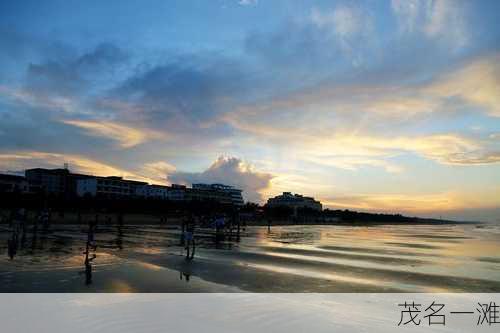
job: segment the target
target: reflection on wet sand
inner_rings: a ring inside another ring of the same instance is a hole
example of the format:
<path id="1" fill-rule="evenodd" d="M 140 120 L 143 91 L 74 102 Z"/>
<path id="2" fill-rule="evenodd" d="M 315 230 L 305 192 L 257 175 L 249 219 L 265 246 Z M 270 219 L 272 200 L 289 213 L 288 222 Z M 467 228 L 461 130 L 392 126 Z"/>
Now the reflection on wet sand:
<path id="1" fill-rule="evenodd" d="M 291 292 L 500 292 L 500 232 L 496 226 L 488 229 L 473 226 L 385 226 L 363 227 L 335 226 L 277 226 L 270 230 L 266 227 L 247 227 L 240 237 L 230 237 L 199 231 L 195 232 L 196 256 L 194 260 L 185 260 L 185 249 L 178 241 L 182 235 L 181 229 L 174 226 L 97 225 L 97 220 L 86 225 L 52 225 L 46 230 L 33 226 L 0 226 L 0 249 L 5 255 L 0 258 L 0 290 L 4 292 L 13 291 L 41 292 L 70 291 L 115 292 L 199 292 L 228 291 Z"/>

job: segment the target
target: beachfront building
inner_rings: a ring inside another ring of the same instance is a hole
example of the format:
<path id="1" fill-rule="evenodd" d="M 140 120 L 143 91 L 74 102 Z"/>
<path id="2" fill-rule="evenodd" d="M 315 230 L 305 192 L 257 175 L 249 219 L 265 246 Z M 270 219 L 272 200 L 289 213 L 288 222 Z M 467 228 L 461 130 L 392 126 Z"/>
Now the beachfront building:
<path id="1" fill-rule="evenodd" d="M 25 177 L 20 176 L 16 175 L 4 174 L 0 174 L 0 192 L 17 193 L 24 193 L 29 192 L 29 184 Z"/>
<path id="2" fill-rule="evenodd" d="M 211 200 L 219 202 L 225 204 L 232 204 L 236 206 L 242 206 L 244 203 L 242 196 L 242 190 L 233 187 L 228 185 L 220 184 L 205 184 L 199 183 L 197 184 L 193 184 L 191 193 L 193 200 Z"/>
<path id="3" fill-rule="evenodd" d="M 184 185 L 176 184 L 172 184 L 168 192 L 168 200 L 175 201 L 185 201 L 187 196 L 186 197 L 187 187 Z"/>
<path id="4" fill-rule="evenodd" d="M 121 177 L 113 176 L 107 177 L 93 177 L 77 180 L 77 195 L 83 197 L 83 196 L 102 197 L 113 198 L 122 197 L 137 196 L 137 190 L 148 184 L 146 182 L 142 182 L 130 180 L 126 180 Z"/>
<path id="5" fill-rule="evenodd" d="M 21 188 L 25 191 L 59 195 L 84 197 L 85 196 L 114 198 L 119 197 L 135 197 L 152 198 L 175 201 L 211 201 L 223 204 L 239 206 L 243 206 L 242 190 L 223 184 L 194 184 L 190 189 L 184 185 L 174 184 L 168 186 L 153 184 L 125 179 L 115 176 L 104 177 L 72 173 L 66 167 L 62 169 L 47 169 L 41 168 L 27 169 L 24 177 L 6 175 L 0 182 L 0 190 L 4 189 Z"/>
<path id="6" fill-rule="evenodd" d="M 46 193 L 54 194 L 58 194 L 65 193 L 67 188 L 67 178 L 69 171 L 65 169 L 53 169 L 36 168 L 32 169 L 29 169 L 25 171 L 26 178 L 34 190 L 38 191 L 42 191 Z"/>
<path id="7" fill-rule="evenodd" d="M 267 206 L 272 207 L 288 207 L 293 209 L 294 215 L 297 215 L 297 210 L 301 208 L 307 208 L 319 211 L 323 210 L 322 209 L 322 204 L 318 201 L 311 197 L 307 197 L 302 195 L 297 194 L 293 194 L 290 192 L 282 192 L 284 193 L 273 198 L 268 199 Z"/>
<path id="8" fill-rule="evenodd" d="M 170 187 L 162 185 L 151 184 L 144 184 L 146 185 L 138 186 L 136 189 L 136 195 L 142 197 L 146 198 L 163 199 L 168 199 L 170 188 Z"/>
<path id="9" fill-rule="evenodd" d="M 35 192 L 43 192 L 48 194 L 52 194 L 72 196 L 76 194 L 77 180 L 86 179 L 92 177 L 88 175 L 71 173 L 67 168 L 61 169 L 55 169 L 35 168 L 25 170 L 25 177 L 29 184 L 31 190 Z"/>

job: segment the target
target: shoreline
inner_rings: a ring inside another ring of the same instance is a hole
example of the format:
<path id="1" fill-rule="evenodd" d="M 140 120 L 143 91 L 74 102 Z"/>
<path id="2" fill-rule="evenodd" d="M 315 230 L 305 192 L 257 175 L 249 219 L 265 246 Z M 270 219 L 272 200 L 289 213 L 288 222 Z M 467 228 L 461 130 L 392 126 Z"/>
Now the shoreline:
<path id="1" fill-rule="evenodd" d="M 372 221 L 365 219 L 349 219 L 343 220 L 340 218 L 330 219 L 326 221 L 316 218 L 308 217 L 297 220 L 289 219 L 273 219 L 265 218 L 251 219 L 246 221 L 242 220 L 241 226 L 268 226 L 268 221 L 271 220 L 271 226 L 297 226 L 301 225 L 308 226 L 320 226 L 324 225 L 341 226 L 369 226 L 392 225 L 484 225 L 488 222 L 472 221 L 459 221 L 412 217 L 404 217 L 399 221 L 395 220 L 385 221 L 376 220 Z M 97 217 L 97 225 L 118 225 L 120 218 L 123 225 L 181 225 L 183 216 L 174 216 L 154 214 L 148 214 L 128 213 L 124 214 L 110 213 L 89 213 L 67 212 L 62 213 L 53 212 L 51 216 L 51 224 L 57 225 L 64 224 L 87 225 L 90 221 L 95 222 Z M 27 224 L 34 224 L 36 217 L 36 211 L 28 211 L 27 220 Z M 3 213 L 0 209 L 0 225 L 8 224 L 8 215 L 4 209 Z"/>

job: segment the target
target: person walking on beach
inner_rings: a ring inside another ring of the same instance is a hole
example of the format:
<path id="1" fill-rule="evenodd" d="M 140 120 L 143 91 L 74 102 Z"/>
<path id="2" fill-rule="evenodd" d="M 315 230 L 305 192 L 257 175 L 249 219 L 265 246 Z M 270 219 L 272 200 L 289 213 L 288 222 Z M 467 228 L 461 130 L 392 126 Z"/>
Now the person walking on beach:
<path id="1" fill-rule="evenodd" d="M 194 259 L 195 251 L 195 240 L 194 236 L 195 222 L 192 216 L 190 216 L 185 226 L 184 238 L 186 253 L 186 260 L 190 260 Z M 192 246 L 192 251 L 191 249 Z"/>
<path id="2" fill-rule="evenodd" d="M 223 215 L 218 215 L 220 216 L 216 216 L 214 223 L 215 229 L 215 239 L 216 247 L 218 247 L 218 244 L 222 241 L 224 240 L 224 230 L 226 223 L 225 224 L 225 219 Z"/>
<path id="3" fill-rule="evenodd" d="M 96 254 L 94 252 L 91 257 L 90 254 L 91 250 L 96 251 L 97 249 L 97 244 L 95 243 L 95 239 L 94 235 L 98 220 L 96 213 L 96 220 L 89 220 L 88 224 L 87 237 L 85 252 L 84 251 L 85 257 L 84 263 L 85 271 L 84 269 L 85 277 L 85 284 L 88 285 L 92 284 L 92 266 L 91 262 L 96 258 Z"/>
<path id="4" fill-rule="evenodd" d="M 12 260 L 13 260 L 17 252 L 18 246 L 18 231 L 15 229 L 13 229 L 12 234 L 10 239 L 8 239 L 8 255 L 11 261 Z"/>

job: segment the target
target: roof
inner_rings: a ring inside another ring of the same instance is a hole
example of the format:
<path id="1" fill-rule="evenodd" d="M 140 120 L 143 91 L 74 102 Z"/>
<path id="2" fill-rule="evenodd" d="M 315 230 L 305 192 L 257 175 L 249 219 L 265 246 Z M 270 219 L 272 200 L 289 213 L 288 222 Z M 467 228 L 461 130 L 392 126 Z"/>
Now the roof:
<path id="1" fill-rule="evenodd" d="M 25 177 L 17 175 L 5 174 L 0 174 L 0 180 L 15 181 L 25 181 L 26 179 Z"/>

